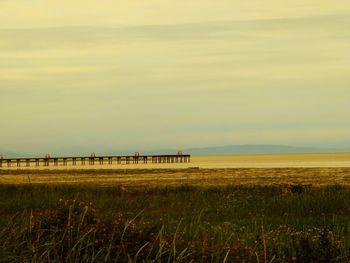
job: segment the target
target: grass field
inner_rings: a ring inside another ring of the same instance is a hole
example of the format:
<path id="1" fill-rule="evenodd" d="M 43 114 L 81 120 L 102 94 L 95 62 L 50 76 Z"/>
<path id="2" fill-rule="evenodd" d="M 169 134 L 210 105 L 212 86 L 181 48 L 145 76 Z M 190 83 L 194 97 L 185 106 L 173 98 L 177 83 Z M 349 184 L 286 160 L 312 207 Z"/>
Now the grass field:
<path id="1" fill-rule="evenodd" d="M 304 168 L 234 168 L 130 169 L 76 169 L 72 170 L 16 169 L 0 169 L 0 262 L 195 262 L 350 262 L 350 168 Z"/>
<path id="2" fill-rule="evenodd" d="M 207 187 L 207 186 L 238 185 L 246 184 L 253 185 L 290 184 L 310 184 L 316 186 L 339 184 L 346 185 L 350 185 L 350 168 L 342 168 L 335 168 L 237 168 L 215 169 L 186 168 L 180 169 L 90 169 L 75 169 L 45 170 L 41 169 L 37 170 L 29 170 L 31 169 L 19 170 L 15 169 L 9 170 L 0 170 L 0 184 L 78 184 L 83 185 L 106 186 L 147 187 L 174 186 L 184 184 Z"/>

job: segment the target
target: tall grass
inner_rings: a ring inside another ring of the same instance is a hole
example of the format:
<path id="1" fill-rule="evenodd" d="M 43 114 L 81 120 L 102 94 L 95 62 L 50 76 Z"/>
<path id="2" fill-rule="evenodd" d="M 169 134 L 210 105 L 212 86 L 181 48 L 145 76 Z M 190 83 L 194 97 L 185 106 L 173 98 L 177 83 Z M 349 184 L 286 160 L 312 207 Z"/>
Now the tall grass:
<path id="1" fill-rule="evenodd" d="M 350 213 L 350 189 L 339 186 L 334 186 L 319 188 L 297 185 L 287 186 L 234 186 L 201 188 L 185 185 L 175 187 L 126 189 L 122 187 L 113 187 L 33 185 L 0 185 L 0 261 L 7 262 L 63 262 L 249 262 L 348 262 L 350 249 L 349 225 Z"/>

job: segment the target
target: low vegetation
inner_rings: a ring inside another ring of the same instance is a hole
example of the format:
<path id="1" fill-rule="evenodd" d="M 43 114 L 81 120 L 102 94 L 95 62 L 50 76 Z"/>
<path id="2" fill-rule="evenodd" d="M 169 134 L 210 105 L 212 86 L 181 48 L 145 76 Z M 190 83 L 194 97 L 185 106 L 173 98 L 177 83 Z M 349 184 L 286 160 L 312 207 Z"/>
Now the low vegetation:
<path id="1" fill-rule="evenodd" d="M 271 185 L 267 186 L 246 185 L 242 186 L 237 185 L 198 187 L 185 184 L 169 187 L 114 187 L 67 185 L 0 185 L 0 261 L 6 262 L 182 262 L 350 262 L 350 189 L 339 185 L 316 187 L 300 184 Z"/>
<path id="2" fill-rule="evenodd" d="M 36 184 L 71 184 L 103 186 L 145 187 L 161 187 L 182 185 L 184 184 L 204 187 L 233 185 L 259 185 L 282 184 L 311 184 L 315 186 L 323 186 L 332 184 L 350 185 L 350 168 L 343 167 L 331 168 L 320 167 L 304 168 L 215 168 L 211 169 L 194 167 L 173 169 L 171 164 L 164 164 L 164 168 L 142 168 L 142 165 L 124 165 L 125 169 L 107 169 L 97 166 L 96 170 L 89 167 L 73 169 L 69 169 L 62 167 L 59 170 L 52 167 L 45 169 L 41 167 L 37 169 L 25 168 L 0 169 L 0 184 L 25 184 L 29 183 Z"/>

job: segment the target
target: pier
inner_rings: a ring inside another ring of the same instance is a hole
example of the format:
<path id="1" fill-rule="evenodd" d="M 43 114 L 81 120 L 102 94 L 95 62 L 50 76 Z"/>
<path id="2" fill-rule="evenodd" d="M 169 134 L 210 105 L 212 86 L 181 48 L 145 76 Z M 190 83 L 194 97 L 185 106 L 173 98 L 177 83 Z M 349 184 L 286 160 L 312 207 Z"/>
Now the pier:
<path id="1" fill-rule="evenodd" d="M 133 155 L 109 156 L 97 156 L 93 153 L 89 156 L 60 157 L 52 157 L 48 154 L 41 158 L 36 157 L 28 158 L 4 158 L 0 155 L 0 168 L 5 167 L 29 167 L 33 166 L 37 167 L 42 166 L 46 167 L 51 166 L 66 166 L 70 165 L 75 166 L 79 164 L 83 166 L 88 165 L 92 166 L 95 165 L 102 165 L 106 164 L 110 165 L 117 164 L 115 165 L 128 164 L 140 164 L 138 163 L 146 164 L 150 163 L 154 164 L 177 163 L 189 163 L 191 158 L 190 154 L 183 154 L 182 152 L 178 152 L 178 154 L 172 155 L 140 155 L 138 152 Z"/>

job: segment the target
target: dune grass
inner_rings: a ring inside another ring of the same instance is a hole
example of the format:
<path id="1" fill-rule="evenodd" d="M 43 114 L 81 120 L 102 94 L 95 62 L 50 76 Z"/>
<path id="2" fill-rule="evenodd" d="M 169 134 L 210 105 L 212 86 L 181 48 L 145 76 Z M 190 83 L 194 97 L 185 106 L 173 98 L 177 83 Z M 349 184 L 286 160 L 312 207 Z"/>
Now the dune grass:
<path id="1" fill-rule="evenodd" d="M 42 262 L 58 261 L 73 262 L 244 262 L 348 262 L 350 250 L 350 189 L 339 185 L 316 187 L 300 184 L 268 185 L 264 186 L 252 185 L 234 185 L 201 187 L 185 184 L 167 187 L 131 187 L 117 186 L 107 187 L 88 185 L 24 184 L 26 185 L 0 185 L 0 218 L 2 227 L 0 233 L 0 261 L 9 262 L 23 262 L 27 261 Z"/>

